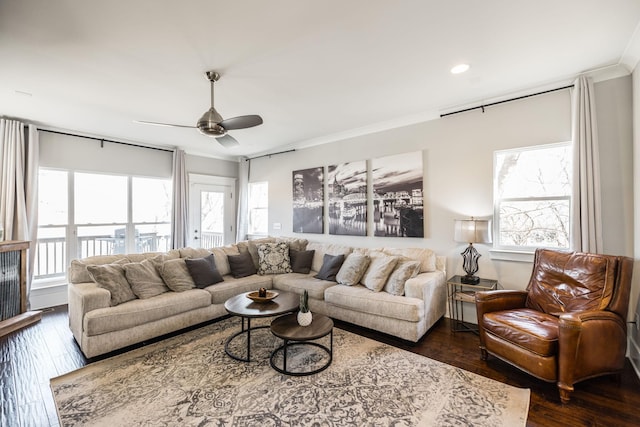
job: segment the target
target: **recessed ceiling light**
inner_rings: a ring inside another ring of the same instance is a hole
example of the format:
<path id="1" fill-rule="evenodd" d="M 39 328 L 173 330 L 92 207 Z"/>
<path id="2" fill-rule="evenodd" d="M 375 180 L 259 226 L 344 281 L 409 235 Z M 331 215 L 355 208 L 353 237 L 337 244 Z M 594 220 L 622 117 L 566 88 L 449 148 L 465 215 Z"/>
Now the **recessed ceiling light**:
<path id="1" fill-rule="evenodd" d="M 467 64 L 462 63 L 464 64 L 459 64 L 455 66 L 451 69 L 451 73 L 456 74 L 458 74 L 466 72 L 466 71 L 471 67 Z"/>

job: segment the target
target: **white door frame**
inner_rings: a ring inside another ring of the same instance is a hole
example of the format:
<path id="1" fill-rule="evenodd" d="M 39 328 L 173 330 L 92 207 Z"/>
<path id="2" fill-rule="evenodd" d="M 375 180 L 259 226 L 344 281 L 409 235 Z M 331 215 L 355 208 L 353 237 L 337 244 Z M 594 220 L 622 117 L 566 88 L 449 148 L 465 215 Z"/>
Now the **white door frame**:
<path id="1" fill-rule="evenodd" d="M 212 191 L 219 191 L 223 187 L 225 194 L 225 217 L 224 221 L 225 225 L 224 240 L 225 245 L 235 243 L 236 215 L 237 204 L 236 199 L 236 178 L 231 178 L 189 173 L 188 175 L 189 187 L 189 202 L 188 241 L 189 246 L 200 246 L 194 241 L 195 233 L 195 225 L 199 225 L 201 219 L 196 217 L 200 210 L 199 201 L 197 201 L 198 206 L 193 206 L 196 202 L 191 195 L 197 190 L 210 187 Z"/>

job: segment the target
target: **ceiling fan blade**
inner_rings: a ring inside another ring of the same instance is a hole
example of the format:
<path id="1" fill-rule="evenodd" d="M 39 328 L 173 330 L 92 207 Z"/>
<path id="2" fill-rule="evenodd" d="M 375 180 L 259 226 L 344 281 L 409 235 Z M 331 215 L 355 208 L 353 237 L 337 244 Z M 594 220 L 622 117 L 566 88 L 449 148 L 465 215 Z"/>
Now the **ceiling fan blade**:
<path id="1" fill-rule="evenodd" d="M 234 146 L 239 145 L 239 142 L 234 138 L 227 134 L 221 137 L 217 137 L 216 139 L 222 146 L 226 147 L 230 147 Z"/>
<path id="2" fill-rule="evenodd" d="M 138 120 L 134 120 L 135 123 L 158 126 L 171 127 L 193 128 L 197 128 L 194 126 L 183 125 L 155 122 Z"/>
<path id="3" fill-rule="evenodd" d="M 239 116 L 223 120 L 218 124 L 227 130 L 243 129 L 253 127 L 259 125 L 263 123 L 263 119 L 258 115 L 247 115 L 243 116 Z"/>

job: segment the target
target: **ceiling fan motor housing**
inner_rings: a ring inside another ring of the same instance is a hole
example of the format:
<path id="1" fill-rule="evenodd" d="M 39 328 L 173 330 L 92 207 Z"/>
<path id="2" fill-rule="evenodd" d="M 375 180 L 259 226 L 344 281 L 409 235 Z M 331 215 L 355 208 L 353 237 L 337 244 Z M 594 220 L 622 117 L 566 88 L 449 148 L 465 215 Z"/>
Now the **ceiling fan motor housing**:
<path id="1" fill-rule="evenodd" d="M 226 130 L 218 124 L 223 120 L 220 114 L 212 107 L 206 112 L 203 115 L 197 122 L 197 127 L 202 134 L 209 136 L 223 136 L 226 132 Z"/>

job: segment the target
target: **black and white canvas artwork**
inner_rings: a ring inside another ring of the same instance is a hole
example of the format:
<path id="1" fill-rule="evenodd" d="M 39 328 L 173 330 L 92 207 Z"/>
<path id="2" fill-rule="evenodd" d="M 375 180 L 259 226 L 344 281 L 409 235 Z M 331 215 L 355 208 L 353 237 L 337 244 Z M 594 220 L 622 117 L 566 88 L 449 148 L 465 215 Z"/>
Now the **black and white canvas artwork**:
<path id="1" fill-rule="evenodd" d="M 385 157 L 372 160 L 373 201 L 374 231 L 375 236 L 394 237 L 424 237 L 423 173 L 422 151 L 413 152 Z"/>
<path id="2" fill-rule="evenodd" d="M 328 166 L 328 201 L 329 233 L 336 235 L 345 235 L 366 236 L 367 232 L 367 170 L 366 161 L 359 161 Z"/>
<path id="3" fill-rule="evenodd" d="M 293 232 L 300 233 L 309 233 L 322 234 L 324 231 L 324 218 L 323 214 L 324 202 L 324 167 L 317 167 L 308 169 L 293 171 L 292 176 L 293 200 Z"/>

